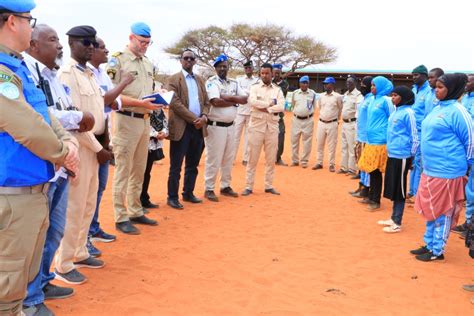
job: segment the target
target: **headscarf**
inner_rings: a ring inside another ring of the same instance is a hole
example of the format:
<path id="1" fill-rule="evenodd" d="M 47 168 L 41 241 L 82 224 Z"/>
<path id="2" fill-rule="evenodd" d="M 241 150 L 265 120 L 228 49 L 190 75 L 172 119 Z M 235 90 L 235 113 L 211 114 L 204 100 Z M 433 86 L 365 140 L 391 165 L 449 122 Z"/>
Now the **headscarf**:
<path id="1" fill-rule="evenodd" d="M 397 86 L 392 90 L 392 94 L 393 92 L 401 97 L 401 102 L 397 105 L 395 106 L 409 105 L 413 105 L 415 100 L 415 96 L 411 89 L 405 86 Z"/>
<path id="2" fill-rule="evenodd" d="M 371 83 L 373 79 L 373 77 L 369 76 L 367 76 L 362 79 L 363 86 L 364 85 L 366 86 L 364 87 L 361 86 L 361 92 L 363 95 L 364 96 L 370 93 L 371 91 Z"/>
<path id="3" fill-rule="evenodd" d="M 463 94 L 465 90 L 465 86 L 468 81 L 467 75 L 462 73 L 455 73 L 453 74 L 445 74 L 438 78 L 438 79 L 448 90 L 447 96 L 439 101 L 452 100 L 457 100 Z"/>
<path id="4" fill-rule="evenodd" d="M 393 88 L 393 85 L 391 81 L 386 78 L 382 76 L 376 76 L 372 81 L 376 88 L 376 97 L 382 96 L 386 96 L 390 94 Z"/>

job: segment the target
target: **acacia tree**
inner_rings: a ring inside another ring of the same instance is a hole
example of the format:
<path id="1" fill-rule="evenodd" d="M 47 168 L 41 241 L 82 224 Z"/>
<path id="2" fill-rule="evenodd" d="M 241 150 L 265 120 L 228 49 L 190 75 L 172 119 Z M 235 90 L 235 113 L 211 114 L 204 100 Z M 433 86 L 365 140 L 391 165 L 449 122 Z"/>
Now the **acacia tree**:
<path id="1" fill-rule="evenodd" d="M 336 50 L 306 35 L 302 36 L 297 35 L 287 28 L 273 24 L 258 25 L 254 26 L 243 23 L 237 23 L 226 29 L 214 26 L 188 31 L 177 43 L 165 49 L 167 53 L 178 55 L 186 48 L 193 50 L 198 57 L 200 65 L 211 69 L 214 58 L 224 52 L 229 58 L 231 68 L 241 68 L 243 63 L 249 60 L 253 60 L 257 67 L 266 62 L 272 63 L 276 62 L 281 63 L 290 68 L 290 72 L 307 66 L 331 62 L 337 58 Z"/>

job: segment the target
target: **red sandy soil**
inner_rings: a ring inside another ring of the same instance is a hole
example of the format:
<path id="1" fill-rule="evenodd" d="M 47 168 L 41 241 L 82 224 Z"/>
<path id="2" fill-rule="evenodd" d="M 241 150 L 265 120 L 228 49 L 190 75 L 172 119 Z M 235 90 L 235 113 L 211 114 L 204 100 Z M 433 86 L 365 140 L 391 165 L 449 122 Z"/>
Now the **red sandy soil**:
<path id="1" fill-rule="evenodd" d="M 376 223 L 379 219 L 389 219 L 391 212 L 390 201 L 383 200 L 381 211 L 370 213 L 347 192 L 357 187 L 357 181 L 342 175 L 329 173 L 327 161 L 323 170 L 315 171 L 298 167 L 277 167 L 274 186 L 282 196 L 273 196 L 263 192 L 263 160 L 261 155 L 253 196 L 237 198 L 222 197 L 218 203 L 207 201 L 199 205 L 185 204 L 185 210 L 176 211 L 166 205 L 166 186 L 169 163 L 168 158 L 154 166 L 150 193 L 153 201 L 160 203 L 160 209 L 152 210 L 149 216 L 160 221 L 159 227 L 140 227 L 142 234 L 138 236 L 128 236 L 115 231 L 111 202 L 112 168 L 101 209 L 101 225 L 108 232 L 117 234 L 117 241 L 109 244 L 95 243 L 103 251 L 104 269 L 97 270 L 85 269 L 80 270 L 89 278 L 88 282 L 75 288 L 75 297 L 47 302 L 57 315 L 258 315 L 278 316 L 315 315 L 474 315 L 474 306 L 469 301 L 473 295 L 460 289 L 463 284 L 474 283 L 474 261 L 468 257 L 467 251 L 457 234 L 451 234 L 444 262 L 419 262 L 408 253 L 422 244 L 424 221 L 411 207 L 406 207 L 402 233 L 392 235 L 384 233 Z M 240 163 L 241 157 L 239 153 L 233 172 L 233 188 L 239 192 L 244 189 L 245 169 Z M 284 160 L 290 162 L 291 147 L 289 138 L 292 115 L 286 114 L 287 129 Z M 202 198 L 204 189 L 203 182 L 204 160 L 203 156 L 195 193 Z M 315 163 L 316 145 L 315 139 L 310 166 Z"/>

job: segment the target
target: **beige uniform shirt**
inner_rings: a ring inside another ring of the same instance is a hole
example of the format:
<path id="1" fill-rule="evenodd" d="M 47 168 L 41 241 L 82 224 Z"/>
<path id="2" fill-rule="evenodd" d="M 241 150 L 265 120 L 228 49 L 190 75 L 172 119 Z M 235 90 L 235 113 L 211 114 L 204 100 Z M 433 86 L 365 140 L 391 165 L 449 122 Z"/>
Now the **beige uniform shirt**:
<path id="1" fill-rule="evenodd" d="M 314 113 L 314 108 L 316 107 L 318 96 L 314 90 L 308 88 L 304 93 L 301 89 L 297 89 L 299 90 L 294 91 L 292 97 L 291 104 L 292 102 L 292 110 L 295 115 L 302 117 L 306 117 Z"/>
<path id="2" fill-rule="evenodd" d="M 104 148 L 102 146 L 97 140 L 94 135 L 100 135 L 104 133 L 105 129 L 104 106 L 104 100 L 100 88 L 97 83 L 91 69 L 82 67 L 74 60 L 72 58 L 68 65 L 60 69 L 59 76 L 62 83 L 70 88 L 71 98 L 74 105 L 76 107 L 81 111 L 88 111 L 94 116 L 95 122 L 93 129 L 91 131 L 82 133 L 75 133 L 75 136 L 78 140 L 81 146 L 87 147 L 92 151 L 97 153 Z"/>
<path id="3" fill-rule="evenodd" d="M 216 75 L 209 78 L 206 82 L 206 89 L 208 96 L 209 100 L 216 98 L 220 98 L 221 95 L 243 96 L 247 96 L 244 90 L 239 86 L 238 82 L 234 79 L 223 80 Z M 229 107 L 216 107 L 211 105 L 210 110 L 207 116 L 210 120 L 220 122 L 229 123 L 233 122 L 235 118 L 237 113 L 238 105 Z"/>
<path id="4" fill-rule="evenodd" d="M 346 91 L 343 96 L 343 101 L 342 118 L 347 120 L 350 119 L 356 118 L 357 108 L 357 106 L 363 99 L 361 92 L 356 89 L 355 89 L 351 91 L 353 92 Z"/>
<path id="5" fill-rule="evenodd" d="M 146 56 L 142 57 L 138 57 L 134 54 L 126 47 L 123 52 L 120 52 L 113 54 L 106 68 L 107 73 L 115 85 L 121 81 L 121 76 L 122 72 L 130 72 L 136 79 L 123 90 L 122 94 L 137 99 L 141 99 L 145 96 L 153 94 L 154 70 L 153 64 L 148 59 Z M 130 112 L 147 113 L 151 113 L 151 110 L 136 107 L 132 108 L 123 107 L 122 109 Z"/>
<path id="6" fill-rule="evenodd" d="M 320 111 L 319 118 L 325 121 L 331 121 L 339 118 L 342 110 L 342 99 L 339 93 L 333 91 L 332 94 L 322 93 L 317 101 L 317 104 Z"/>
<path id="7" fill-rule="evenodd" d="M 237 81 L 242 89 L 244 90 L 247 95 L 249 95 L 251 86 L 259 81 L 259 77 L 253 77 L 249 78 L 245 75 L 246 76 L 241 76 L 237 78 Z M 241 115 L 250 115 L 251 109 L 250 103 L 246 103 L 239 106 L 237 110 L 237 113 Z"/>
<path id="8" fill-rule="evenodd" d="M 39 113 L 34 110 L 31 105 L 27 103 L 23 94 L 21 79 L 12 71 L 4 65 L 0 65 L 0 85 L 4 82 L 10 82 L 18 88 L 19 95 L 15 96 L 0 94 L 0 132 L 6 132 L 17 142 L 24 146 L 33 153 L 42 159 L 58 164 L 62 164 L 68 152 L 64 142 L 70 142 L 77 145 L 77 141 L 67 132 L 62 127 L 56 118 L 50 113 L 51 125 L 48 124 Z M 0 44 L 0 52 L 8 54 L 22 60 L 22 58 L 20 54 L 11 50 Z"/>
<path id="9" fill-rule="evenodd" d="M 249 127 L 252 127 L 258 130 L 265 131 L 267 125 L 274 125 L 278 130 L 278 125 L 279 117 L 278 113 L 283 112 L 285 100 L 281 88 L 275 84 L 266 85 L 262 82 L 258 82 L 251 87 L 248 102 L 251 106 L 251 118 Z M 259 109 L 266 109 L 269 113 L 260 111 Z M 274 105 L 270 106 L 271 101 Z"/>

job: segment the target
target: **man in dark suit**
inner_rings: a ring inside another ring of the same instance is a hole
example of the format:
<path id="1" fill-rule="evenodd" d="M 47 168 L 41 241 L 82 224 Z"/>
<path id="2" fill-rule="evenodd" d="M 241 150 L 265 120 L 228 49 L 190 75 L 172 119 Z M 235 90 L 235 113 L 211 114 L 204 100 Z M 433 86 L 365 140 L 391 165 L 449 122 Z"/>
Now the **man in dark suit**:
<path id="1" fill-rule="evenodd" d="M 180 175 L 183 159 L 185 159 L 185 165 L 184 184 L 182 196 L 184 201 L 195 203 L 200 203 L 203 201 L 194 195 L 195 184 L 198 173 L 197 167 L 199 163 L 203 150 L 204 142 L 203 136 L 204 126 L 207 121 L 207 116 L 210 106 L 205 87 L 205 83 L 202 78 L 193 73 L 193 68 L 196 63 L 196 55 L 190 50 L 185 50 L 182 54 L 180 60 L 183 69 L 169 78 L 168 82 L 167 89 L 176 92 L 170 104 L 169 113 L 170 163 L 170 168 L 168 182 L 168 197 L 167 204 L 173 208 L 178 209 L 182 209 L 183 205 L 179 202 L 178 195 Z"/>

